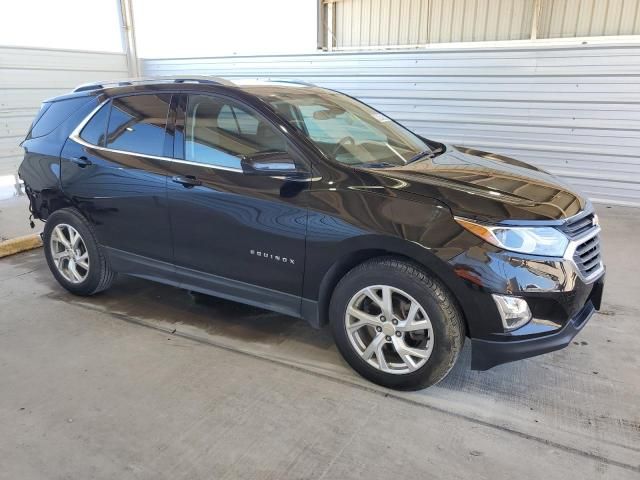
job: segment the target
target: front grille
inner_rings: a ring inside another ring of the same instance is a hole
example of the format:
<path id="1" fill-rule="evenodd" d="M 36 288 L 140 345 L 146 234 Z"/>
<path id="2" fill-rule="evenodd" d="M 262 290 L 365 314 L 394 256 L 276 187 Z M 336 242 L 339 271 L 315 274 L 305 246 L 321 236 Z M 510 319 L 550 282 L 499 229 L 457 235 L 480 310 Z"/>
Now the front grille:
<path id="1" fill-rule="evenodd" d="M 580 214 L 570 219 L 560 228 L 571 240 L 575 248 L 573 256 L 573 260 L 583 276 L 588 278 L 595 274 L 601 269 L 602 265 L 600 242 L 598 233 L 599 229 L 594 212 L 584 214 Z"/>
<path id="2" fill-rule="evenodd" d="M 574 261 L 583 275 L 589 277 L 600 269 L 601 265 L 601 251 L 600 247 L 599 236 L 596 235 L 578 244 L 574 254 Z"/>
<path id="3" fill-rule="evenodd" d="M 594 223 L 594 213 L 590 213 L 586 215 L 582 215 L 577 218 L 573 219 L 569 219 L 561 228 L 571 239 L 575 239 L 580 237 L 595 227 Z"/>

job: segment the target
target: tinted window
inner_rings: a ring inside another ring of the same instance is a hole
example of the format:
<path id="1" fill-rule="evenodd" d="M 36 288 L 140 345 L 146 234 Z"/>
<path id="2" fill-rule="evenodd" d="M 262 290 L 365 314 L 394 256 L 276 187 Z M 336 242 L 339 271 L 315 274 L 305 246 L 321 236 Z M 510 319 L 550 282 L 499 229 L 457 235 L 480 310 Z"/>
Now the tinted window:
<path id="1" fill-rule="evenodd" d="M 82 139 L 93 145 L 104 146 L 104 142 L 107 124 L 109 116 L 110 103 L 103 105 L 100 109 L 90 120 L 82 130 L 80 136 Z"/>
<path id="2" fill-rule="evenodd" d="M 39 118 L 37 118 L 30 134 L 31 138 L 40 137 L 46 135 L 52 131 L 68 118 L 83 105 L 91 100 L 87 97 L 81 97 L 53 102 L 49 104 L 44 104 L 39 114 Z"/>
<path id="3" fill-rule="evenodd" d="M 330 115 L 330 119 L 324 119 L 323 114 L 325 111 L 324 107 L 316 105 L 300 105 L 299 109 L 309 137 L 317 141 L 334 144 L 342 139 L 347 131 L 351 137 L 356 138 L 361 142 L 385 142 L 387 137 L 356 116 L 348 112 L 344 111 L 335 115 Z"/>
<path id="4" fill-rule="evenodd" d="M 163 152 L 165 131 L 167 116 L 171 95 L 139 95 L 113 99 L 108 125 L 107 138 L 107 147 L 112 149 L 157 156 L 161 156 Z"/>
<path id="5" fill-rule="evenodd" d="M 221 109 L 218 118 L 218 126 L 226 131 L 238 134 L 243 134 L 256 135 L 260 120 L 255 116 L 242 109 L 228 105 L 224 105 Z"/>
<path id="6" fill-rule="evenodd" d="M 232 168 L 241 168 L 240 158 L 268 152 L 283 152 L 287 150 L 285 141 L 281 133 L 267 121 L 249 109 L 231 100 L 200 95 L 193 95 L 189 97 L 186 115 L 185 136 L 185 159 L 201 163 Z"/>
<path id="7" fill-rule="evenodd" d="M 33 128 L 38 122 L 42 116 L 48 109 L 52 104 L 53 103 L 47 102 L 41 104 L 40 109 L 32 121 L 30 129 L 30 133 Z"/>
<path id="8" fill-rule="evenodd" d="M 292 88 L 258 86 L 247 90 L 269 103 L 283 116 L 310 139 L 321 150 L 329 157 L 346 164 L 385 167 L 402 166 L 412 161 L 424 152 L 432 151 L 436 147 L 367 105 L 344 95 L 314 87 Z"/>
<path id="9" fill-rule="evenodd" d="M 235 114 L 232 109 L 229 105 L 224 105 L 221 109 L 218 115 L 217 123 L 219 128 L 224 130 L 228 132 L 236 133 L 236 134 L 240 133 L 239 125 L 236 119 Z"/>

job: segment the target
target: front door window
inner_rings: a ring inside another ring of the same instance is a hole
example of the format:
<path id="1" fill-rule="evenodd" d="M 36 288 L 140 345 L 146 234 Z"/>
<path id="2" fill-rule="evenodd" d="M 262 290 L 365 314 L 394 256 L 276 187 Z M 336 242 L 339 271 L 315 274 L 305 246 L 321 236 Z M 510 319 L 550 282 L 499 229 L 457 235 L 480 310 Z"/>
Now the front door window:
<path id="1" fill-rule="evenodd" d="M 191 161 L 213 166 L 241 170 L 241 158 L 267 153 L 286 152 L 287 148 L 285 140 L 272 124 L 248 109 L 231 100 L 203 95 L 193 95 L 189 97 L 186 115 L 185 134 L 185 160 Z"/>

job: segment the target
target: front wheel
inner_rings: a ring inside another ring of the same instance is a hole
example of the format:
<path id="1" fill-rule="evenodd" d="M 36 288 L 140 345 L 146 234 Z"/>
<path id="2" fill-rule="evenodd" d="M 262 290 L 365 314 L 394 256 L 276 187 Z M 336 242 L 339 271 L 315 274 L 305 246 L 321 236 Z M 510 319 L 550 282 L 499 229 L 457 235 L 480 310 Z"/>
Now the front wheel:
<path id="1" fill-rule="evenodd" d="M 79 295 L 91 295 L 106 289 L 111 285 L 114 275 L 98 242 L 91 226 L 77 210 L 70 208 L 66 208 L 56 211 L 47 219 L 43 234 L 43 241 L 46 259 L 49 267 L 57 281 L 66 289 L 72 293 Z"/>
<path id="2" fill-rule="evenodd" d="M 439 382 L 452 368 L 464 344 L 464 327 L 461 315 L 449 291 L 436 279 L 414 264 L 394 258 L 383 258 L 368 261 L 354 268 L 339 283 L 332 298 L 330 308 L 331 326 L 337 346 L 348 363 L 360 374 L 375 383 L 394 389 L 413 390 L 424 388 Z"/>

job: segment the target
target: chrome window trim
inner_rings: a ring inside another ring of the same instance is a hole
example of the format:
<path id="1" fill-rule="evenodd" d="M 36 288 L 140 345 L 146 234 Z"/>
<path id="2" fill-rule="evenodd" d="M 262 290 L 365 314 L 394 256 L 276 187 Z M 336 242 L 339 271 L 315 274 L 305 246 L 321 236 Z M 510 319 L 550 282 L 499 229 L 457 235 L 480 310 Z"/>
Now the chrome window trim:
<path id="1" fill-rule="evenodd" d="M 104 105 L 108 103 L 111 99 L 107 99 L 94 108 L 72 132 L 68 138 L 86 147 L 106 152 L 130 155 L 156 160 L 165 161 L 182 164 L 208 168 L 218 170 L 243 173 L 242 169 L 230 167 L 217 166 L 208 164 L 172 158 L 168 157 L 151 155 L 142 153 L 113 149 L 92 144 L 86 141 L 80 137 L 80 133 L 87 124 Z"/>
<path id="2" fill-rule="evenodd" d="M 226 171 L 237 172 L 242 173 L 242 170 L 235 168 L 218 166 L 178 159 L 161 156 L 157 156 L 135 152 L 112 149 L 91 144 L 87 142 L 77 135 L 71 134 L 69 138 L 82 145 L 88 148 L 102 151 L 136 156 L 150 159 L 170 162 L 208 168 Z"/>
<path id="3" fill-rule="evenodd" d="M 584 235 L 576 239 L 570 241 L 563 257 L 565 260 L 569 261 L 573 264 L 578 275 L 585 283 L 590 283 L 601 275 L 604 270 L 604 264 L 601 258 L 597 269 L 587 276 L 584 275 L 574 259 L 575 253 L 578 247 L 587 241 L 597 236 L 600 233 L 601 229 L 598 225 L 597 227 L 588 232 Z"/>

